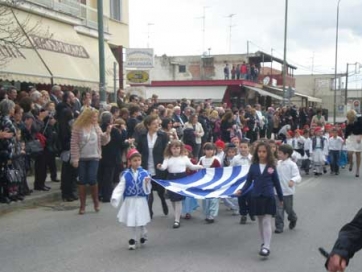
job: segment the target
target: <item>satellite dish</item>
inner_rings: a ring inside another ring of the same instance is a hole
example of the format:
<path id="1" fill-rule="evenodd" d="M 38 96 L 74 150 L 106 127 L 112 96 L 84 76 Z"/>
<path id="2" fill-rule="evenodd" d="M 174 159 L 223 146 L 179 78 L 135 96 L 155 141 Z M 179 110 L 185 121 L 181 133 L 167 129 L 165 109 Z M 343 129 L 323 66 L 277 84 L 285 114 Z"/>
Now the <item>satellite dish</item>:
<path id="1" fill-rule="evenodd" d="M 265 85 L 269 85 L 270 80 L 270 76 L 269 78 L 268 76 L 263 79 L 263 84 Z"/>

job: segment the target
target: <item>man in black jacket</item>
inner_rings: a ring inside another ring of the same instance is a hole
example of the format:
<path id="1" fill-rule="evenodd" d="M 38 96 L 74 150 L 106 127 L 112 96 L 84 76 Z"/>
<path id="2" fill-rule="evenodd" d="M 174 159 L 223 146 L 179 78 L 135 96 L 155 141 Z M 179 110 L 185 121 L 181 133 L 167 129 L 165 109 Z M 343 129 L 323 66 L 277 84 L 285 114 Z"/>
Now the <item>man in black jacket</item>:
<path id="1" fill-rule="evenodd" d="M 348 264 L 350 259 L 354 256 L 354 254 L 362 248 L 362 208 L 350 223 L 347 224 L 340 230 L 338 238 L 328 259 L 325 265 L 328 271 L 333 272 L 344 271 Z"/>

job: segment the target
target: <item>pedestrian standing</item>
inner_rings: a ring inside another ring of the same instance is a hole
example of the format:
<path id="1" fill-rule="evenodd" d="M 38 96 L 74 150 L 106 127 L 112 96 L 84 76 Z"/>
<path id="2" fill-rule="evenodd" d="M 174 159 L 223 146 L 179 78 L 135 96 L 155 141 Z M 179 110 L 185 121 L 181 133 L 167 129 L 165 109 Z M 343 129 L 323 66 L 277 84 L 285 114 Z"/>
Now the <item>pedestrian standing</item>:
<path id="1" fill-rule="evenodd" d="M 151 220 L 148 205 L 147 197 L 151 192 L 151 178 L 148 172 L 141 167 L 141 154 L 135 149 L 131 149 L 127 154 L 127 158 L 130 168 L 126 169 L 123 173 L 118 184 L 113 191 L 111 199 L 111 205 L 116 208 L 121 204 L 121 207 L 117 216 L 119 222 L 124 224 L 131 229 L 132 236 L 128 243 L 130 251 L 136 249 L 137 233 L 138 229 L 140 232 L 140 244 L 144 245 L 147 240 L 147 231 L 146 226 Z"/>
<path id="2" fill-rule="evenodd" d="M 253 187 L 251 190 L 251 200 L 250 202 L 251 214 L 257 216 L 260 234 L 262 243 L 260 248 L 259 255 L 265 257 L 269 256 L 270 252 L 270 247 L 272 235 L 272 218 L 276 213 L 276 204 L 274 194 L 274 187 L 276 190 L 280 205 L 283 205 L 283 194 L 275 165 L 275 161 L 270 147 L 266 142 L 261 142 L 256 145 L 253 157 L 253 163 L 250 167 L 247 177 L 247 181 L 242 190 L 235 192 L 241 196 L 243 191 L 247 191 L 253 183 Z"/>
<path id="3" fill-rule="evenodd" d="M 91 189 L 91 194 L 94 206 L 94 210 L 98 213 L 100 209 L 99 207 L 98 192 L 97 175 L 99 163 L 101 156 L 101 146 L 109 143 L 112 126 L 108 126 L 106 132 L 103 133 L 98 124 L 98 110 L 92 109 L 85 109 L 73 124 L 71 139 L 71 162 L 74 168 L 78 168 L 79 180 L 79 193 L 80 205 L 79 214 L 85 214 L 86 196 L 86 185 L 89 185 Z"/>
<path id="4" fill-rule="evenodd" d="M 277 205 L 275 221 L 275 227 L 276 225 L 275 233 L 282 233 L 284 228 L 284 212 L 286 212 L 288 216 L 289 224 L 289 229 L 294 229 L 296 225 L 297 220 L 297 216 L 294 210 L 293 205 L 295 190 L 295 185 L 301 181 L 301 176 L 297 164 L 291 160 L 291 156 L 293 152 L 293 148 L 289 145 L 282 145 L 279 147 L 278 156 L 280 161 L 278 162 L 277 169 L 283 194 L 283 206 L 279 203 L 278 196 L 276 196 L 276 201 L 280 205 Z"/>
<path id="5" fill-rule="evenodd" d="M 167 170 L 168 172 L 167 180 L 179 179 L 187 176 L 186 171 L 187 168 L 194 170 L 198 170 L 204 168 L 200 165 L 196 165 L 192 164 L 189 158 L 184 155 L 185 151 L 184 145 L 181 141 L 177 140 L 172 140 L 167 146 L 164 153 L 164 160 L 162 164 L 158 164 L 157 167 L 159 170 L 163 171 Z M 174 219 L 173 228 L 180 228 L 180 221 L 182 206 L 182 202 L 185 198 L 185 197 L 172 191 L 168 191 L 168 195 L 172 203 L 174 211 Z"/>

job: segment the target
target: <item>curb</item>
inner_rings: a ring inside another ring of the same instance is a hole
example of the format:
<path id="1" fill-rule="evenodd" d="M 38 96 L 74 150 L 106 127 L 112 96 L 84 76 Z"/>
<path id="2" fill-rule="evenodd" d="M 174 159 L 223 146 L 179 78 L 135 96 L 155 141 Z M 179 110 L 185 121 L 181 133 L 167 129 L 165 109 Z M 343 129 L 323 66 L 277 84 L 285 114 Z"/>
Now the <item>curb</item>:
<path id="1" fill-rule="evenodd" d="M 28 208 L 35 207 L 48 202 L 57 201 L 61 200 L 61 191 L 58 189 L 53 189 L 53 191 L 51 192 L 42 192 L 41 194 L 32 196 L 32 195 L 25 197 L 24 201 L 12 202 L 9 204 L 0 204 L 0 215 L 2 215 L 16 211 L 22 209 Z"/>

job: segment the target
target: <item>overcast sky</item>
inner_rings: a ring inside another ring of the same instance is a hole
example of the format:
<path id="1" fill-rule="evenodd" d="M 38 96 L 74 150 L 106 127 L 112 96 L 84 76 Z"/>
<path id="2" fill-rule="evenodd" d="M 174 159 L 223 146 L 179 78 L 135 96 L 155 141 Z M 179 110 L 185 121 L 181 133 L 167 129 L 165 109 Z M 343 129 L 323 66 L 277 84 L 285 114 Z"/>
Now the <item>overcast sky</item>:
<path id="1" fill-rule="evenodd" d="M 148 41 L 148 28 L 150 29 L 150 36 L 149 43 L 157 55 L 197 55 L 211 47 L 211 54 L 229 54 L 230 19 L 228 15 L 235 14 L 232 19 L 231 53 L 247 53 L 247 40 L 251 41 L 250 46 L 250 52 L 261 50 L 271 53 L 272 47 L 276 56 L 282 58 L 283 54 L 284 20 L 285 0 L 154 0 L 150 1 L 140 0 L 130 0 L 130 41 L 131 47 L 147 47 Z M 298 67 L 298 73 L 311 73 L 312 61 L 314 53 L 314 72 L 334 73 L 334 63 L 335 49 L 337 0 L 289 0 L 288 41 L 288 61 Z M 341 0 L 340 9 L 340 14 L 338 72 L 345 72 L 347 62 L 362 62 L 362 0 Z M 203 12 L 205 6 L 205 48 L 202 48 L 203 40 Z M 148 26 L 149 22 L 154 25 Z"/>

